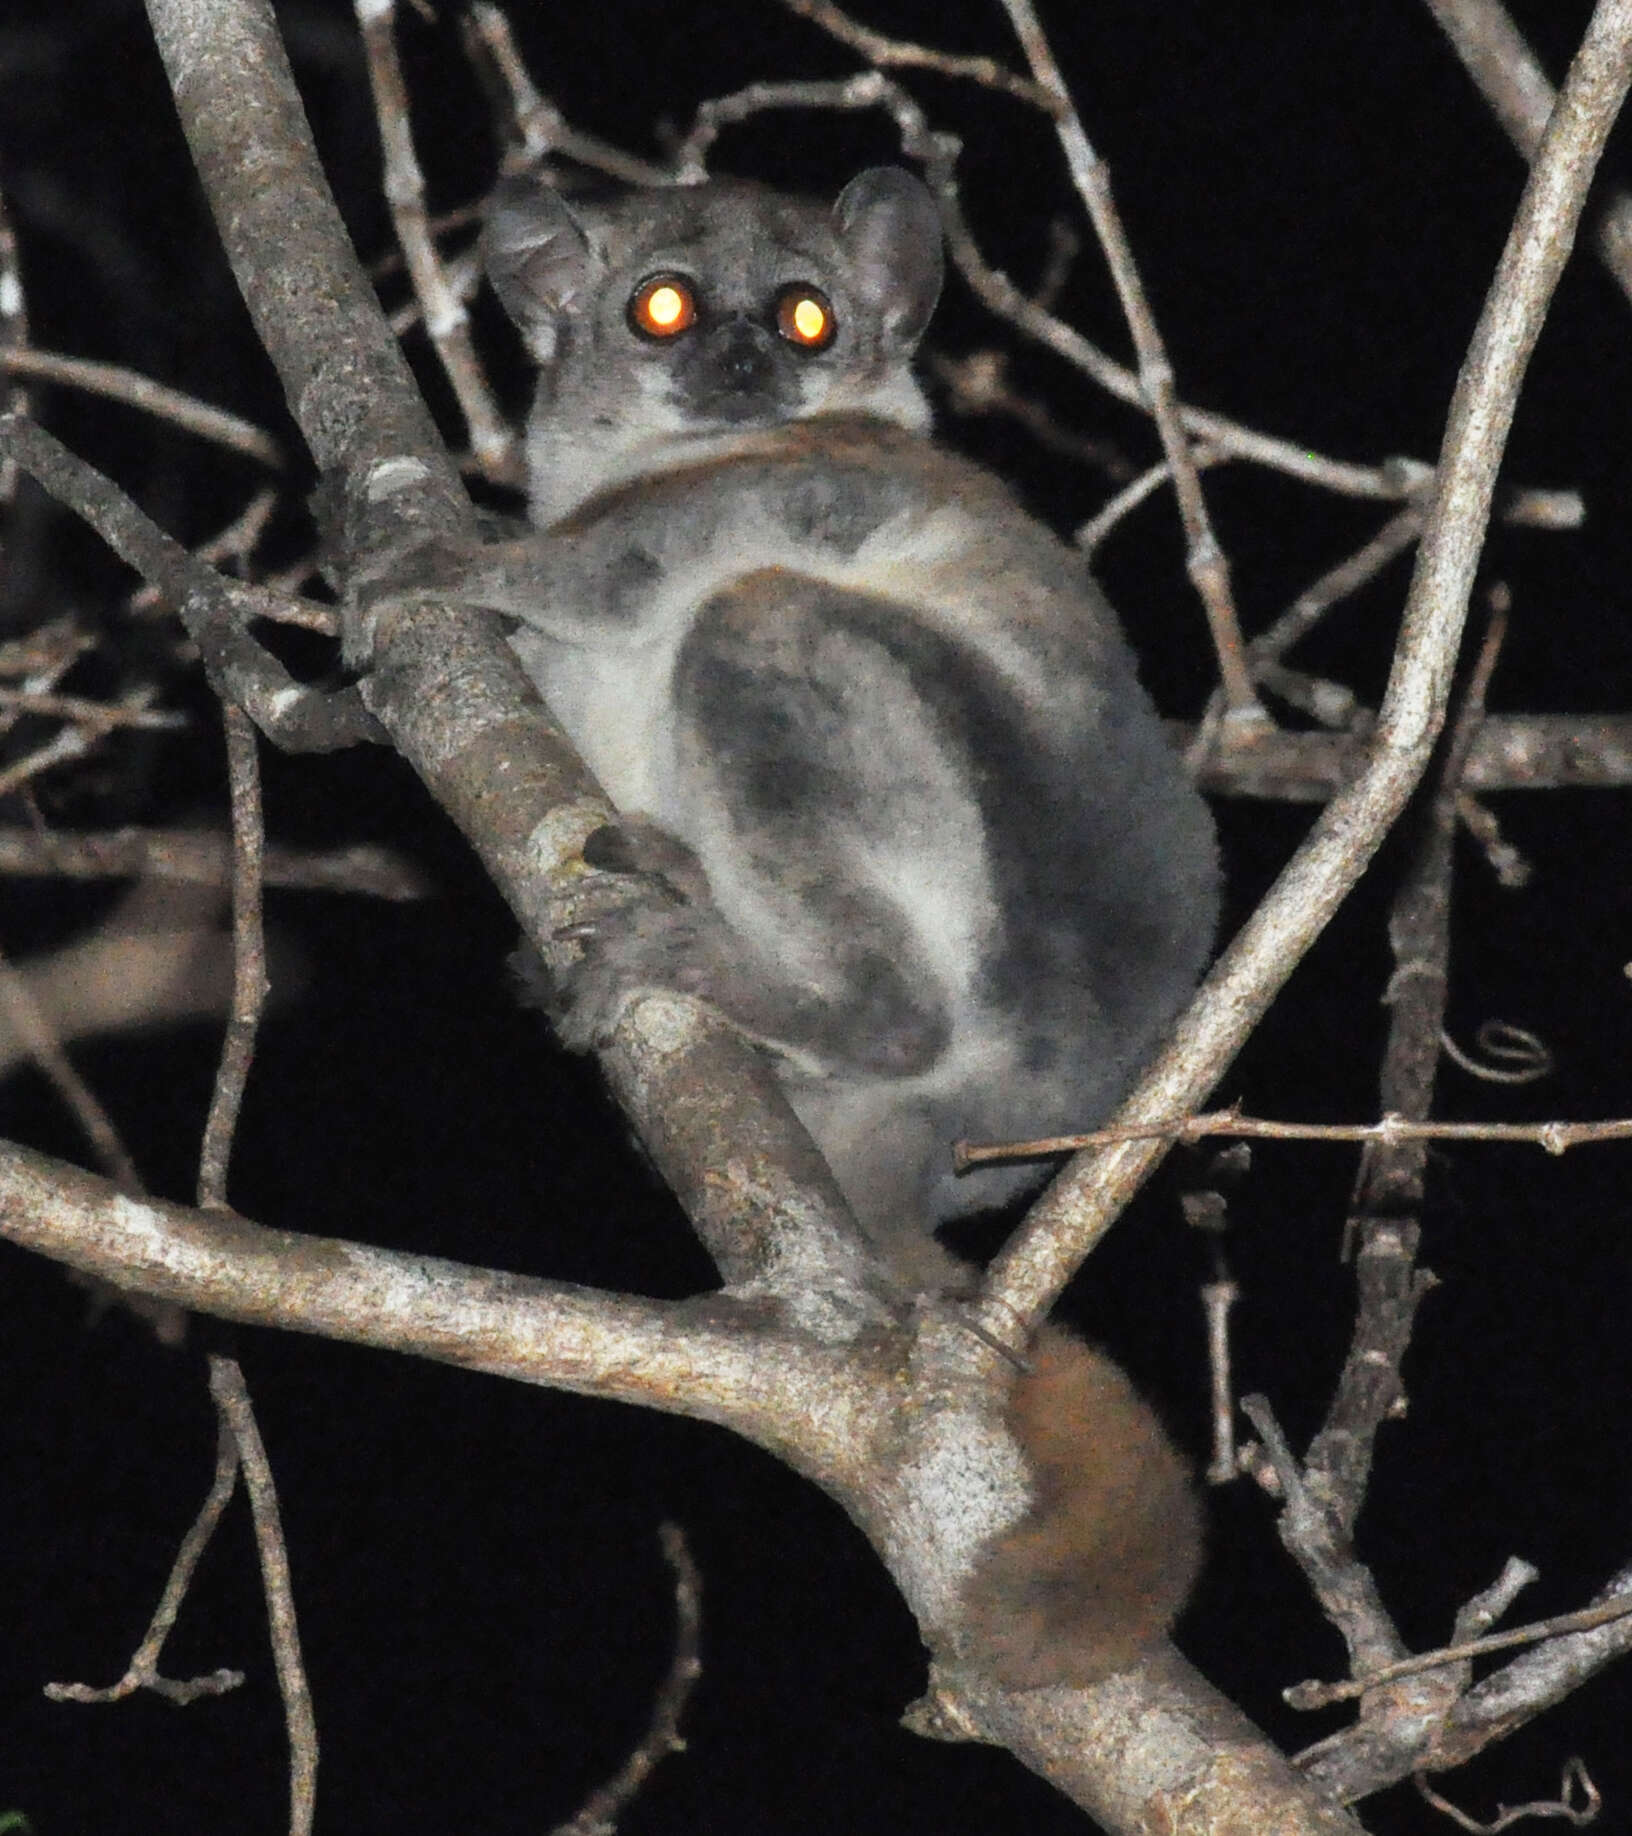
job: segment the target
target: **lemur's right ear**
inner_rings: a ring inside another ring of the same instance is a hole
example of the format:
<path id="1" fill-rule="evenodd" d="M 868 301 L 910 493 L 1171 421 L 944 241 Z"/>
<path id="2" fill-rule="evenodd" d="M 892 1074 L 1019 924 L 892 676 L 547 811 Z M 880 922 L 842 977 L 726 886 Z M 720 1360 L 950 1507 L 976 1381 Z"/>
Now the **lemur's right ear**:
<path id="1" fill-rule="evenodd" d="M 939 296 L 944 270 L 941 217 L 934 198 L 923 183 L 900 167 L 873 167 L 862 172 L 846 186 L 833 207 L 834 228 L 854 266 L 854 281 L 882 316 L 887 334 L 901 352 L 910 351 L 924 331 Z"/>
<path id="2" fill-rule="evenodd" d="M 481 243 L 482 264 L 496 294 L 540 362 L 548 361 L 555 351 L 558 320 L 579 293 L 595 278 L 596 263 L 584 230 L 558 192 L 532 173 L 503 179 L 492 195 Z"/>

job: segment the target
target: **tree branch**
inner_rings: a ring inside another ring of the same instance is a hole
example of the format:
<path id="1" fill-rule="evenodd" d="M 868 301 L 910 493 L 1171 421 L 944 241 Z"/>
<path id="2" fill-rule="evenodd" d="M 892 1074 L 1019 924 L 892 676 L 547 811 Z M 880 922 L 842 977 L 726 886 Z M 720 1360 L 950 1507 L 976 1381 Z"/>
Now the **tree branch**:
<path id="1" fill-rule="evenodd" d="M 281 377 L 291 409 L 341 505 L 342 553 L 360 562 L 420 539 L 474 533 L 471 509 L 346 238 L 320 168 L 267 0 L 149 0 L 150 16 L 197 166 L 250 314 Z M 848 1336 L 860 1317 L 877 1317 L 862 1247 L 823 1162 L 793 1117 L 765 1061 L 716 1016 L 677 996 L 631 1002 L 602 1061 L 614 1090 L 729 1282 L 753 1281 L 829 1331 Z M 604 886 L 581 858 L 584 840 L 617 817 L 538 700 L 493 620 L 418 604 L 370 620 L 353 611 L 346 634 L 350 655 L 373 665 L 362 687 L 369 708 L 472 844 L 546 961 L 561 963 L 579 900 Z"/>
<path id="2" fill-rule="evenodd" d="M 1525 369 L 1572 242 L 1594 168 L 1632 76 L 1632 0 L 1599 0 L 1534 165 L 1453 395 L 1432 503 L 1386 693 L 1364 776 L 1334 798 L 1293 860 L 1225 953 L 1163 1052 L 1113 1119 L 1117 1125 L 1151 1121 L 1196 1109 L 1281 986 L 1356 882 L 1420 779 L 1439 731 L 1501 455 Z M 1032 1325 L 1044 1312 L 1160 1158 L 1162 1147 L 1146 1142 L 1105 1149 L 1071 1163 L 990 1268 L 985 1293 L 995 1312 Z"/>

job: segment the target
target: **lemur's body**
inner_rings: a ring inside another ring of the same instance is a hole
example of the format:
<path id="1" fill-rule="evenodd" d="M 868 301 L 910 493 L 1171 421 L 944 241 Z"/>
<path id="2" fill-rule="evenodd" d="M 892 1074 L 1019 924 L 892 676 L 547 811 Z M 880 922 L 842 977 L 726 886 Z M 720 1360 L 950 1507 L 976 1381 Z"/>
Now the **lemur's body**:
<path id="1" fill-rule="evenodd" d="M 737 183 L 637 195 L 607 206 L 570 205 L 536 181 L 503 193 L 487 228 L 487 270 L 542 367 L 528 443 L 537 549 L 474 571 L 467 595 L 518 619 L 512 644 L 625 817 L 633 863 L 661 874 L 679 896 L 663 912 L 606 927 L 560 1000 L 565 1037 L 590 1044 L 639 988 L 680 987 L 711 1000 L 774 1054 L 783 1084 L 888 1269 L 906 1286 L 935 1286 L 952 1266 L 930 1236 L 936 1222 L 1010 1197 L 1030 1172 L 951 1178 L 950 1141 L 1081 1128 L 1106 1114 L 1196 979 L 1213 935 L 1216 871 L 1210 821 L 1166 743 L 1112 614 L 1076 554 L 1028 516 L 994 476 L 932 444 L 909 360 L 940 287 L 940 230 L 929 194 L 904 173 L 880 169 L 857 178 L 831 210 Z M 1036 1434 L 1041 1509 L 1067 1501 L 1103 1562 L 1112 1548 L 1130 1600 L 1118 1607 L 1115 1576 L 1060 1578 L 1084 1553 L 1030 1521 L 993 1550 L 970 1595 L 995 1664 L 1014 1682 L 1079 1679 L 1125 1660 L 1172 1616 L 1194 1567 L 1194 1517 L 1181 1464 L 1114 1366 L 1056 1336 L 1031 1394 L 1076 1396 L 1053 1414 L 1099 1436 L 1098 1509 L 1070 1502 L 1069 1449 Z M 1075 1588 L 1084 1635 L 1055 1637 L 1044 1622 Z"/>

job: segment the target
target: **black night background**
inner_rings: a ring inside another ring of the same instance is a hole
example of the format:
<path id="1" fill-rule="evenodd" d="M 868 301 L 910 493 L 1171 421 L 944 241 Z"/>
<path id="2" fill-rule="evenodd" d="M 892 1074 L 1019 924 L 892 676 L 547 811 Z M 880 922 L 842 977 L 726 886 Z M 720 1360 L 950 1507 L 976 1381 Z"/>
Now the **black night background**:
<path id="1" fill-rule="evenodd" d="M 285 1828 L 285 1742 L 243 1498 L 232 1505 L 166 1654 L 171 1675 L 240 1665 L 245 1688 L 180 1710 L 149 1698 L 90 1708 L 46 1702 L 47 1680 L 112 1681 L 125 1666 L 211 1473 L 214 1437 L 201 1351 L 229 1343 L 243 1361 L 278 1479 L 322 1744 L 319 1829 L 537 1831 L 566 1819 L 639 1737 L 670 1651 L 674 1608 L 657 1529 L 681 1524 L 703 1575 L 703 1678 L 685 1720 L 688 1751 L 663 1763 L 621 1821 L 626 1832 L 1070 1832 L 1085 1819 L 1002 1751 L 926 1743 L 896 1725 L 925 1682 L 922 1647 L 883 1569 L 839 1509 L 766 1455 L 710 1427 L 307 1338 L 199 1324 L 178 1353 L 41 1259 L 0 1245 L 0 1805 L 40 1836 Z M 1105 0 L 1044 11 L 1085 125 L 1104 156 L 1186 399 L 1343 458 L 1429 458 L 1525 172 L 1418 0 Z M 267 897 L 285 987 L 265 1024 L 231 1173 L 233 1204 L 256 1222 L 643 1294 L 685 1296 L 714 1275 L 584 1061 L 564 1058 L 512 991 L 513 923 L 453 827 L 384 748 L 292 759 L 262 748 L 270 836 L 315 846 L 377 841 L 415 861 L 435 891 L 408 905 L 300 891 Z M 1410 1414 L 1385 1429 L 1359 1541 L 1413 1647 L 1444 1643 L 1456 1608 L 1517 1553 L 1541 1570 L 1512 1622 L 1578 1608 L 1632 1553 L 1627 1146 L 1452 1145 L 1433 1153 L 1421 1260 L 1438 1275 L 1407 1361 Z M 135 0 L 23 1 L 0 19 L 0 184 L 14 221 L 36 344 L 132 366 L 298 439 L 232 288 Z M 1509 892 L 1465 839 L 1458 866 L 1449 1032 L 1463 1041 L 1490 1015 L 1540 1034 L 1557 1062 L 1547 1082 L 1509 1089 L 1442 1067 L 1438 1109 L 1451 1118 L 1575 1119 L 1632 1115 L 1632 890 L 1624 791 L 1512 792 L 1493 804 L 1531 879 Z M 1494 529 L 1481 578 L 1511 592 L 1511 628 L 1489 698 L 1493 711 L 1626 711 L 1632 680 L 1632 310 L 1582 240 L 1527 378 L 1504 476 L 1582 492 L 1583 530 Z M 510 9 L 535 79 L 576 124 L 651 155 L 702 99 L 762 78 L 848 74 L 855 57 L 767 0 L 542 8 Z M 1230 1197 L 1238 1388 L 1267 1393 L 1297 1446 L 1317 1427 L 1347 1342 L 1353 1283 L 1338 1254 L 1356 1150 L 1265 1142 Z M 1396 839 L 1302 967 L 1217 1094 L 1250 1114 L 1336 1122 L 1376 1117 L 1388 901 L 1407 852 Z M 1279 1691 L 1345 1659 L 1276 1539 L 1272 1503 L 1244 1480 L 1209 1494 L 1212 1556 L 1179 1645 L 1289 1751 L 1342 1726 L 1345 1710 L 1295 1715 Z M 1189 1450 L 1207 1457 L 1207 1379 L 1199 1294 L 1213 1253 L 1181 1219 L 1177 1183 L 1201 1155 L 1174 1158 L 1077 1278 L 1066 1311 L 1134 1373 Z M 1029 286 L 1048 262 L 1050 219 L 1080 221 L 1050 133 L 1018 104 L 928 75 L 906 77 L 934 118 L 963 136 L 966 205 L 992 262 Z M 1386 512 L 1237 463 L 1205 479 L 1249 632 L 1367 538 Z M 126 406 L 36 385 L 38 416 L 183 540 L 198 542 L 234 514 L 260 472 Z M 167 701 L 193 716 L 189 732 L 139 735 L 39 787 L 52 825 L 226 821 L 218 722 L 201 682 L 183 677 Z M 155 1193 L 190 1200 L 219 1030 L 202 1023 L 75 1048 Z M 1438 1785 L 1471 1815 L 1557 1795 L 1564 1761 L 1578 1754 L 1605 1798 L 1602 1829 L 1632 1829 L 1624 1664 Z M 1158 491 L 1109 542 L 1099 566 L 1164 713 L 1196 719 L 1212 669 L 1169 494 Z M 278 7 L 327 169 L 365 260 L 388 249 L 375 131 L 350 8 L 296 0 Z M 479 199 L 498 157 L 447 6 L 400 15 L 420 148 L 438 211 Z M 25 500 L 30 535 L 0 599 L 7 636 L 60 609 L 111 627 L 130 579 L 70 517 Z M 717 165 L 818 194 L 896 150 L 884 116 L 773 114 L 723 138 Z M 991 323 L 954 280 L 928 342 L 936 352 L 1008 348 L 1017 390 L 1147 466 L 1157 450 L 1144 421 Z M 1045 452 L 1012 420 L 940 413 L 945 435 L 1011 476 L 1061 530 L 1091 516 L 1111 487 Z M 1399 560 L 1295 659 L 1377 702 L 1409 573 Z M 1216 803 L 1236 924 L 1305 832 L 1311 807 L 1226 797 Z M 105 913 L 112 891 L 9 879 L 0 889 L 0 945 L 20 960 Z M 878 27 L 1016 62 L 999 6 L 869 6 Z M 86 1165 L 86 1147 L 44 1080 L 24 1069 L 0 1085 L 0 1134 Z M 1086 239 L 1060 309 L 1120 356 L 1128 346 L 1100 257 Z M 1557 81 L 1591 10 L 1582 0 L 1514 0 L 1511 9 Z M 1444 1823 L 1407 1785 L 1362 1808 L 1376 1831 L 1427 1832 Z M 477 324 L 518 413 L 526 396 L 513 338 L 484 297 Z M 1632 183 L 1632 140 L 1622 122 L 1598 187 Z M 269 538 L 291 553 L 304 534 L 292 509 Z"/>

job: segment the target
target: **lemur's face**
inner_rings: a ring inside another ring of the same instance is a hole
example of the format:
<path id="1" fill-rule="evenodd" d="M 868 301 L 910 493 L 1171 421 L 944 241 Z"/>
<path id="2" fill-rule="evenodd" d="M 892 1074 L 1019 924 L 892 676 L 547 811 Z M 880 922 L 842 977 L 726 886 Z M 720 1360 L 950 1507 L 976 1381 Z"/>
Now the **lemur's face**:
<path id="1" fill-rule="evenodd" d="M 921 426 L 925 409 L 910 376 L 910 360 L 938 293 L 942 269 L 938 215 L 926 190 L 902 171 L 883 169 L 861 175 L 831 208 L 739 181 L 631 194 L 608 203 L 569 202 L 536 181 L 514 183 L 501 194 L 488 223 L 485 247 L 488 272 L 541 367 L 533 433 L 564 457 L 576 441 L 576 464 L 626 475 L 628 455 L 684 440 L 750 430 L 829 413 L 868 413 Z"/>

